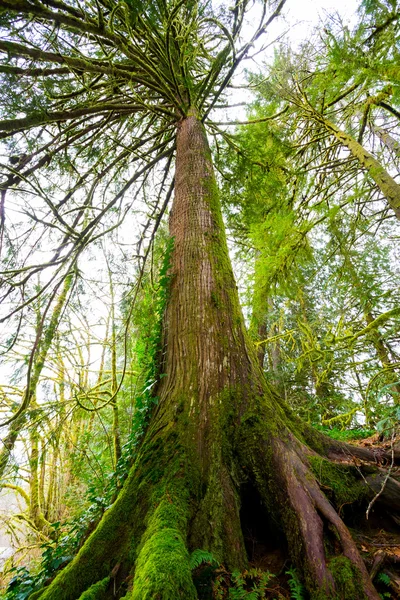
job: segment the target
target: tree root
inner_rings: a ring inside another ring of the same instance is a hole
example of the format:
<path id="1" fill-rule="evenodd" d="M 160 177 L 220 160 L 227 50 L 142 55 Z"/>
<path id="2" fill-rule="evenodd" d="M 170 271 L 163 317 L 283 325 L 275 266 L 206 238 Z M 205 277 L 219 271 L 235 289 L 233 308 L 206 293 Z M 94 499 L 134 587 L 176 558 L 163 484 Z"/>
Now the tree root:
<path id="1" fill-rule="evenodd" d="M 272 487 L 274 497 L 272 503 L 278 504 L 281 517 L 289 545 L 289 550 L 295 563 L 300 567 L 304 574 L 307 588 L 315 599 L 328 598 L 346 600 L 379 600 L 379 595 L 375 589 L 354 541 L 342 520 L 323 492 L 311 468 L 309 460 L 315 454 L 289 434 L 289 439 L 273 438 L 272 443 L 272 464 L 275 480 Z M 328 530 L 333 532 L 335 548 L 331 556 L 327 556 L 325 542 Z M 263 484 L 257 488 L 267 506 L 271 506 L 271 490 Z M 268 477 L 264 466 L 258 458 L 256 465 L 258 474 L 257 478 L 259 483 Z M 264 456 L 268 456 L 268 449 L 264 446 L 265 452 Z M 260 478 L 261 471 L 264 470 L 264 476 Z"/>
<path id="2" fill-rule="evenodd" d="M 195 462 L 180 443 L 175 430 L 159 430 L 142 445 L 141 453 L 115 503 L 105 514 L 101 522 L 74 559 L 42 593 L 32 597 L 48 600 L 75 600 L 93 585 L 110 576 L 118 563 L 118 574 L 112 581 L 118 597 L 125 593 L 128 600 L 178 599 L 195 600 L 197 596 L 189 566 L 189 551 L 199 548 L 211 552 L 230 569 L 243 567 L 244 544 L 239 517 L 239 484 L 251 481 L 272 518 L 280 521 L 288 541 L 290 555 L 304 576 L 306 586 L 313 600 L 380 600 L 349 530 L 321 488 L 326 489 L 335 496 L 336 491 L 329 486 L 334 475 L 345 480 L 343 486 L 346 491 L 348 471 L 356 483 L 353 501 L 357 500 L 363 487 L 370 496 L 384 477 L 384 471 L 376 465 L 364 479 L 348 457 L 336 464 L 327 459 L 328 451 L 318 453 L 301 442 L 285 427 L 276 435 L 270 435 L 264 421 L 253 417 L 240 430 L 240 439 L 236 438 L 235 453 L 221 452 L 221 445 L 210 463 L 206 482 L 201 479 Z M 400 496 L 400 483 L 389 478 L 387 487 L 378 500 L 391 504 Z M 336 445 L 334 456 L 343 456 L 343 449 Z M 327 469 L 326 480 L 320 476 L 322 469 Z M 363 461 L 372 454 L 362 451 Z M 128 579 L 130 583 L 128 592 L 124 584 Z M 346 453 L 354 448 L 345 444 Z M 324 440 L 327 448 L 330 442 Z"/>

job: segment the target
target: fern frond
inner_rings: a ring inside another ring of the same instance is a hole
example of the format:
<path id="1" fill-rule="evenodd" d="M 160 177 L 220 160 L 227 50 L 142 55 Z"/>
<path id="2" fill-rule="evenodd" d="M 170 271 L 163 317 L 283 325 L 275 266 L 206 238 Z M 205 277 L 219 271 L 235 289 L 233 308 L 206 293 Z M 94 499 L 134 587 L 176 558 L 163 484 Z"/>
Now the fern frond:
<path id="1" fill-rule="evenodd" d="M 193 551 L 190 557 L 190 568 L 193 570 L 199 567 L 201 564 L 206 563 L 210 564 L 211 566 L 218 567 L 219 563 L 210 552 L 201 549 L 197 549 Z"/>

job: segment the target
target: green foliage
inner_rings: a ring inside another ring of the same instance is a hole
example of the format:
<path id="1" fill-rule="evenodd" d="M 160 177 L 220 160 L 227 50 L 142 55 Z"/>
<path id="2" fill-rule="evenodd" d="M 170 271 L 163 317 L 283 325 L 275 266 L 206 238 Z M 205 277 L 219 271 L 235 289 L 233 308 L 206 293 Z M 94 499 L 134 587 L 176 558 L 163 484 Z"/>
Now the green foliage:
<path id="1" fill-rule="evenodd" d="M 271 579 L 275 577 L 272 573 L 255 568 L 248 569 L 242 572 L 236 570 L 231 573 L 227 572 L 219 563 L 210 552 L 198 549 L 192 553 L 190 560 L 190 565 L 192 570 L 197 572 L 195 578 L 195 584 L 199 594 L 199 598 L 209 598 L 211 593 L 214 600 L 262 600 L 266 598 L 268 585 Z M 207 566 L 207 570 L 201 567 Z"/>
<path id="2" fill-rule="evenodd" d="M 390 586 L 391 581 L 388 575 L 383 572 L 380 572 L 377 576 L 377 581 L 378 581 L 386 585 L 386 586 Z"/>
<path id="3" fill-rule="evenodd" d="M 315 428 L 325 434 L 334 439 L 341 441 L 349 441 L 363 439 L 367 438 L 371 436 L 375 433 L 375 430 L 362 428 L 354 429 L 340 429 L 335 427 L 331 428 L 326 426 L 314 425 Z"/>
<path id="4" fill-rule="evenodd" d="M 116 491 L 126 477 L 135 455 L 136 449 L 144 433 L 150 417 L 152 408 L 157 404 L 157 398 L 153 392 L 156 381 L 162 375 L 159 371 L 162 330 L 162 320 L 168 296 L 169 282 L 169 269 L 174 240 L 170 239 L 163 245 L 164 257 L 159 273 L 157 290 L 152 291 L 147 287 L 145 301 L 142 305 L 142 312 L 138 311 L 136 326 L 139 327 L 140 335 L 135 346 L 138 368 L 142 374 L 142 391 L 136 396 L 134 413 L 130 436 L 122 448 L 123 452 L 114 472 L 110 472 L 105 481 L 94 481 L 88 487 L 85 494 L 85 508 L 61 527 L 59 522 L 52 525 L 59 530 L 58 542 L 41 545 L 43 550 L 39 571 L 18 568 L 7 592 L 6 600 L 25 600 L 31 592 L 41 588 L 45 580 L 69 562 L 85 540 L 89 527 L 98 522 L 115 497 Z M 147 302 L 147 306 L 143 306 Z"/>
<path id="5" fill-rule="evenodd" d="M 154 407 L 157 403 L 158 399 L 154 392 L 157 383 L 163 375 L 160 371 L 162 360 L 162 336 L 163 318 L 168 298 L 170 277 L 169 271 L 174 244 L 173 238 L 168 238 L 164 247 L 164 256 L 159 273 L 157 289 L 155 293 L 149 293 L 145 294 L 142 305 L 135 315 L 135 324 L 139 334 L 135 344 L 136 361 L 138 369 L 142 374 L 142 389 L 135 399 L 131 432 L 128 440 L 122 449 L 122 455 L 117 465 L 116 472 L 117 481 L 123 481 L 127 474 L 135 454 L 135 450 L 143 437 Z"/>
<path id="6" fill-rule="evenodd" d="M 382 418 L 377 423 L 377 430 L 381 433 L 385 434 L 385 437 L 389 437 L 397 431 L 399 426 L 400 418 L 400 406 L 389 406 L 384 409 L 381 414 Z"/>
<path id="7" fill-rule="evenodd" d="M 40 585 L 37 580 L 26 567 L 18 567 L 16 568 L 12 568 L 10 572 L 14 575 L 9 582 L 4 599 L 5 600 L 26 600 Z"/>
<path id="8" fill-rule="evenodd" d="M 251 568 L 242 572 L 238 571 L 234 571 L 230 574 L 224 571 L 216 577 L 213 586 L 213 598 L 216 600 L 262 600 L 266 598 L 267 590 L 269 582 L 274 576 L 272 573 L 255 568 Z"/>
<path id="9" fill-rule="evenodd" d="M 300 580 L 299 575 L 296 568 L 292 567 L 285 572 L 288 577 L 288 582 L 291 592 L 291 598 L 294 600 L 304 600 L 305 596 L 305 590 L 303 585 Z"/>
<path id="10" fill-rule="evenodd" d="M 76 549 L 76 541 L 66 535 L 64 539 L 61 535 L 59 541 L 52 543 L 46 543 L 41 546 L 42 552 L 41 561 L 38 569 L 31 568 L 29 571 L 26 567 L 14 567 L 9 572 L 14 574 L 8 585 L 4 600 L 27 600 L 32 593 L 43 587 L 45 581 L 54 575 L 54 573 L 65 567 L 73 558 L 72 554 Z M 53 523 L 52 526 L 55 530 L 59 529 L 61 523 Z"/>
<path id="11" fill-rule="evenodd" d="M 218 566 L 219 564 L 218 562 L 211 553 L 200 549 L 195 549 L 192 553 L 190 557 L 190 568 L 193 570 L 199 567 L 201 564 L 206 563 L 213 566 Z"/>
<path id="12" fill-rule="evenodd" d="M 388 115 L 385 101 L 398 108 L 399 84 L 388 88 L 387 79 L 395 83 L 394 72 L 398 48 L 399 19 L 391 3 L 370 2 L 363 5 L 357 25 L 351 30 L 339 19 L 330 18 L 315 37 L 295 51 L 283 48 L 276 52 L 274 65 L 258 76 L 249 76 L 257 97 L 248 110 L 248 119 L 259 122 L 239 129 L 227 142 L 226 157 L 220 160 L 228 172 L 225 180 L 228 222 L 243 246 L 242 259 L 248 264 L 249 250 L 254 254 L 254 274 L 248 282 L 248 292 L 245 301 L 251 314 L 251 334 L 265 351 L 265 364 L 268 375 L 300 416 L 313 424 L 329 424 L 332 429 L 354 429 L 365 421 L 369 429 L 386 417 L 380 410 L 386 399 L 397 401 L 394 383 L 398 379 L 399 286 L 391 236 L 396 236 L 396 224 L 385 222 L 371 208 L 382 191 L 376 181 L 361 174 L 363 167 L 351 153 L 345 157 L 337 138 L 323 126 L 326 119 L 359 141 L 389 173 L 400 154 L 385 146 L 386 141 L 395 144 L 397 138 L 396 119 Z M 367 385 L 381 369 L 383 373 L 371 388 Z M 386 123 L 384 136 L 376 128 L 382 120 Z M 384 383 L 388 384 L 383 398 L 378 395 Z"/>

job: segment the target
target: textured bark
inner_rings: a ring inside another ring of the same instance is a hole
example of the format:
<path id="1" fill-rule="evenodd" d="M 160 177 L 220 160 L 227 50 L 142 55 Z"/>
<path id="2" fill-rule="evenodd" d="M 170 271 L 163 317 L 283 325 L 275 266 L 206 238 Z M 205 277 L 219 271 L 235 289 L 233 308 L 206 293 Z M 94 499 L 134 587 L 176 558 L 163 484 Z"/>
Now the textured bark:
<path id="1" fill-rule="evenodd" d="M 174 238 L 169 299 L 164 320 L 162 377 L 156 391 L 158 402 L 130 473 L 117 499 L 75 558 L 40 595 L 42 600 L 74 600 L 113 572 L 118 572 L 118 585 L 131 573 L 126 600 L 193 600 L 198 597 L 190 572 L 188 551 L 200 548 L 209 551 L 230 569 L 245 567 L 246 555 L 239 514 L 241 488 L 250 482 L 258 493 L 266 511 L 281 523 L 288 540 L 293 560 L 300 566 L 312 598 L 379 599 L 348 530 L 322 491 L 312 468 L 312 461 L 318 460 L 330 465 L 326 457 L 331 453 L 337 461 L 351 457 L 351 447 L 332 442 L 301 423 L 281 402 L 265 381 L 252 343 L 245 329 L 228 254 L 211 156 L 203 126 L 194 112 L 179 124 L 177 135 L 176 178 L 175 198 L 170 219 L 171 234 Z M 332 527 L 339 541 L 340 554 L 357 586 L 357 594 L 339 595 L 338 562 L 326 553 L 324 545 L 324 526 Z M 374 460 L 372 453 L 360 448 L 364 460 Z M 343 467 L 333 465 L 341 477 Z"/>

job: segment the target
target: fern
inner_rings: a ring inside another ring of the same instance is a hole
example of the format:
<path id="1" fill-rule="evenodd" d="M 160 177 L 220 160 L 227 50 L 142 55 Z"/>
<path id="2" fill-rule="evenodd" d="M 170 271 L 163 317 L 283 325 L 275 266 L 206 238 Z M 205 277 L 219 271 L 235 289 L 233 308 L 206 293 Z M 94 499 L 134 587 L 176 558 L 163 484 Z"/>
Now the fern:
<path id="1" fill-rule="evenodd" d="M 245 580 L 242 574 L 238 571 L 234 571 L 231 576 L 234 587 L 230 588 L 229 593 L 229 600 L 241 600 L 249 598 L 247 592 L 244 587 L 245 585 Z"/>
<path id="2" fill-rule="evenodd" d="M 229 590 L 229 600 L 264 600 L 266 597 L 266 590 L 268 582 L 274 575 L 268 571 L 264 572 L 259 569 L 253 568 L 242 573 L 235 571 L 231 574 L 231 578 L 233 585 Z M 252 583 L 252 590 L 245 589 Z"/>
<path id="3" fill-rule="evenodd" d="M 201 549 L 197 549 L 193 551 L 190 557 L 190 566 L 191 570 L 198 568 L 201 564 L 206 563 L 212 566 L 217 567 L 219 566 L 219 563 L 214 557 L 211 553 Z"/>
<path id="4" fill-rule="evenodd" d="M 289 576 L 288 582 L 291 592 L 291 598 L 294 600 L 304 600 L 304 587 L 301 582 L 297 570 L 293 567 L 284 573 Z"/>
<path id="5" fill-rule="evenodd" d="M 382 572 L 380 572 L 377 577 L 377 580 L 387 586 L 390 586 L 391 581 L 389 576 L 386 574 Z"/>
<path id="6" fill-rule="evenodd" d="M 201 549 L 197 549 L 190 555 L 190 566 L 192 570 L 196 569 L 203 564 L 207 564 L 215 569 L 214 576 L 217 575 L 213 582 L 213 598 L 216 600 L 266 600 L 266 596 L 268 583 L 275 575 L 269 572 L 254 568 L 240 572 L 238 569 L 230 573 L 224 569 L 211 553 Z"/>

